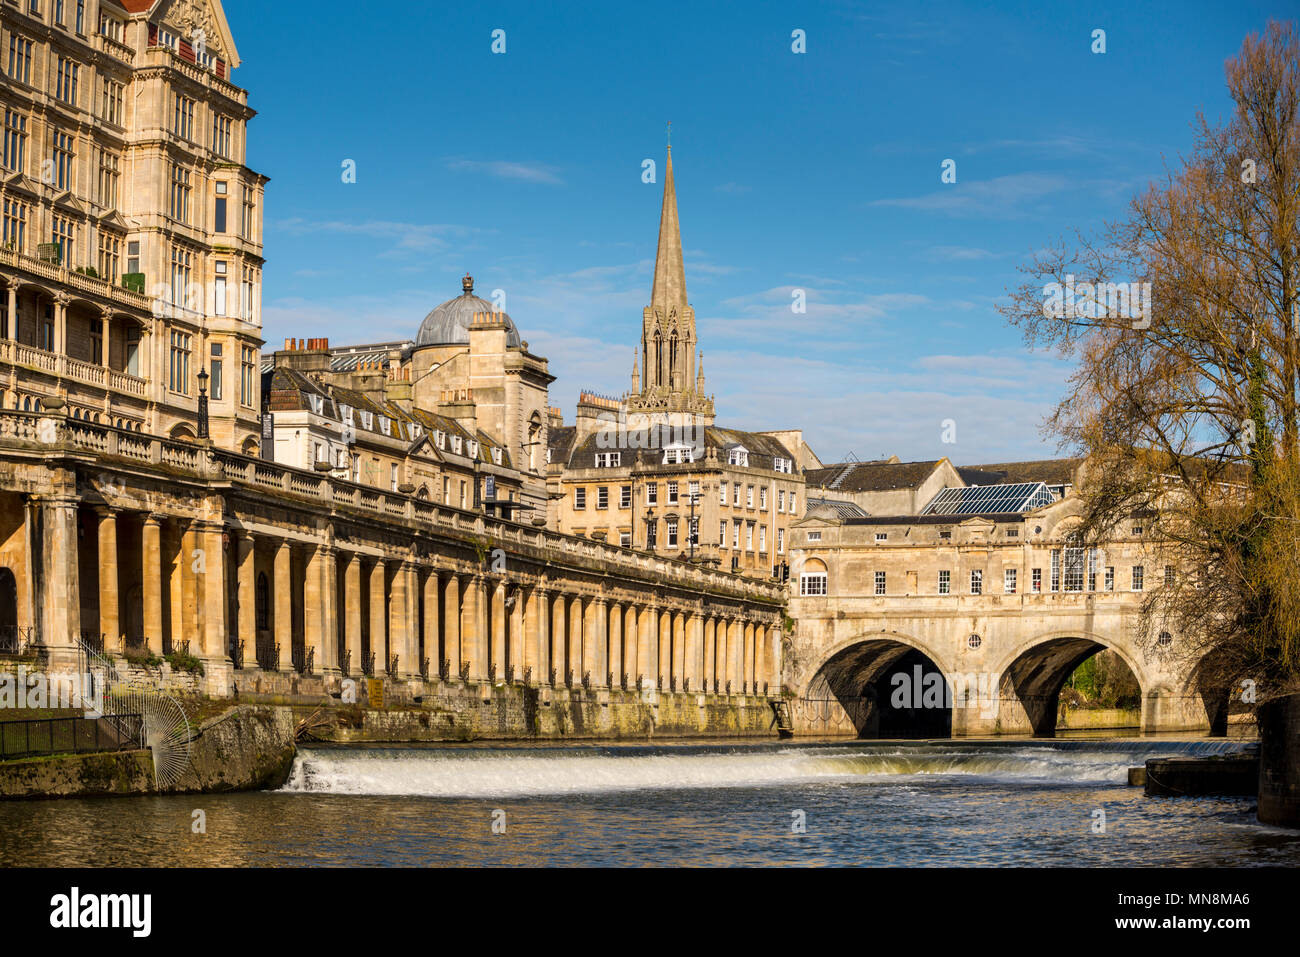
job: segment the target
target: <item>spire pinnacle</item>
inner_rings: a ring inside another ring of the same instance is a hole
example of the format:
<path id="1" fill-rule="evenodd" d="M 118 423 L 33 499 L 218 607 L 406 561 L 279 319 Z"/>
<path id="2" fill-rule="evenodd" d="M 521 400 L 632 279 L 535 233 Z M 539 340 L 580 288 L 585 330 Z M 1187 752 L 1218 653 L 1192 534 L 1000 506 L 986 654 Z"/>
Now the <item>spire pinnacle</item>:
<path id="1" fill-rule="evenodd" d="M 670 149 L 667 156 L 665 179 L 651 307 L 667 320 L 674 306 L 679 316 L 683 313 L 687 305 L 683 259 L 675 191 L 672 157 Z"/>

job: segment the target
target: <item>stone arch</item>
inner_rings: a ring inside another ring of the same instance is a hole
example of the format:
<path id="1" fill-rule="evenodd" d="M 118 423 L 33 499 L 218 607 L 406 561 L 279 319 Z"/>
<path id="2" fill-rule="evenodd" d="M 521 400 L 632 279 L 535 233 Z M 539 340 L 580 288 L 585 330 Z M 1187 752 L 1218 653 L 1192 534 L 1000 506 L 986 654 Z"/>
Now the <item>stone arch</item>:
<path id="1" fill-rule="evenodd" d="M 192 441 L 196 439 L 196 434 L 193 428 L 187 423 L 179 423 L 170 430 L 169 438 L 180 441 Z"/>
<path id="2" fill-rule="evenodd" d="M 256 439 L 249 437 L 242 443 L 241 450 L 242 454 L 251 457 L 257 457 L 259 454 L 259 447 Z"/>
<path id="3" fill-rule="evenodd" d="M 1056 631 L 1038 635 L 1017 644 L 996 663 L 991 673 L 997 676 L 1002 705 L 1018 705 L 1024 714 L 999 714 L 1002 730 L 1015 730 L 1004 725 L 1024 723 L 1035 736 L 1054 737 L 1060 692 L 1065 682 L 1077 667 L 1101 650 L 1112 650 L 1130 670 L 1142 693 L 1143 723 L 1145 727 L 1149 691 L 1153 684 L 1150 676 L 1123 644 L 1084 629 Z"/>
<path id="4" fill-rule="evenodd" d="M 1186 678 L 1178 692 L 1182 698 L 1193 701 L 1199 700 L 1204 707 L 1210 735 L 1221 737 L 1227 734 L 1229 710 L 1233 694 L 1242 690 L 1242 686 L 1222 655 L 1212 648 L 1198 658 L 1188 670 Z"/>
<path id="5" fill-rule="evenodd" d="M 936 732 L 925 736 L 946 736 L 951 733 L 951 689 L 945 676 L 950 673 L 946 658 L 928 643 L 901 633 L 882 630 L 863 633 L 836 643 L 821 656 L 806 682 L 802 696 L 794 702 L 796 725 L 806 732 L 852 734 L 858 737 L 877 737 L 896 727 L 885 705 L 889 698 L 879 684 L 899 666 L 907 666 L 914 658 L 917 666 L 927 662 L 926 679 L 938 672 L 932 689 L 938 693 L 941 714 L 931 714 L 925 725 Z M 927 699 L 925 706 L 928 710 L 934 702 Z"/>

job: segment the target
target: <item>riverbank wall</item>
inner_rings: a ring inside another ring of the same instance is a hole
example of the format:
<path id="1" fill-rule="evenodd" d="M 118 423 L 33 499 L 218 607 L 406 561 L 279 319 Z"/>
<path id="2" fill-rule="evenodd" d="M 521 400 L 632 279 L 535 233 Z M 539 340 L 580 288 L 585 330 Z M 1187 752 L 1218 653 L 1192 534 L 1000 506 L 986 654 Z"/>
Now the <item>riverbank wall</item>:
<path id="1" fill-rule="evenodd" d="M 154 754 L 150 749 L 55 755 L 0 762 L 0 799 L 17 799 L 67 797 L 100 797 L 157 794 L 212 793 L 279 787 L 289 775 L 295 753 L 295 722 L 290 708 L 238 705 L 211 719 L 191 731 L 175 781 L 158 783 L 155 775 Z"/>
<path id="2" fill-rule="evenodd" d="M 277 689 L 278 681 L 240 690 L 241 700 L 294 706 L 301 718 L 310 718 L 309 736 L 322 741 L 369 743 L 501 741 L 640 740 L 659 738 L 698 738 L 776 736 L 771 705 L 766 697 L 755 695 L 720 696 L 689 692 L 536 686 L 463 682 L 396 682 L 372 679 L 346 681 L 332 694 L 322 692 L 313 698 L 299 677 L 293 689 Z"/>

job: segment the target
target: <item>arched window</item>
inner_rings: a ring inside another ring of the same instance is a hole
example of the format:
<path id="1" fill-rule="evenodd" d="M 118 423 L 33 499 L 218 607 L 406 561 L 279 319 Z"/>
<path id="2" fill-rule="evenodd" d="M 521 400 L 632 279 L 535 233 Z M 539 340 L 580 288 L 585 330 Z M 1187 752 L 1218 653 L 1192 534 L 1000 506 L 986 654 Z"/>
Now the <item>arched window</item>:
<path id="1" fill-rule="evenodd" d="M 256 629 L 265 630 L 269 627 L 268 622 L 269 594 L 269 584 L 265 573 L 259 573 L 256 584 L 255 605 Z"/>
<path id="2" fill-rule="evenodd" d="M 818 559 L 808 559 L 800 576 L 800 596 L 825 596 L 828 592 L 828 575 L 826 565 Z"/>

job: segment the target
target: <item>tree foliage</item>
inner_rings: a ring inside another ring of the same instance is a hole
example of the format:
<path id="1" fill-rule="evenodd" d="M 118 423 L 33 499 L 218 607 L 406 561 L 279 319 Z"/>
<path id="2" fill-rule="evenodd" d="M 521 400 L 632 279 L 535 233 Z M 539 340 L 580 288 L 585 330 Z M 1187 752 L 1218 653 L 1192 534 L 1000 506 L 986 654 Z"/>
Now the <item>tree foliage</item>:
<path id="1" fill-rule="evenodd" d="M 1047 424 L 1064 445 L 1088 458 L 1080 485 L 1084 538 L 1101 543 L 1129 524 L 1141 523 L 1156 569 L 1172 568 L 1171 581 L 1147 592 L 1141 630 L 1154 653 L 1188 655 L 1198 663 L 1203 683 L 1226 687 L 1248 676 L 1275 693 L 1300 686 L 1300 407 L 1300 292 L 1300 48 L 1295 25 L 1271 22 L 1262 36 L 1252 33 L 1224 70 L 1234 113 L 1218 125 L 1197 114 L 1194 149 L 1131 201 L 1126 216 L 1094 235 L 1059 242 L 1021 267 L 1025 278 L 1000 309 L 1033 346 L 1054 348 L 1076 362 L 1063 399 Z M 1145 315 L 1115 292 L 1150 286 L 1150 309 Z M 1052 283 L 1075 290 L 1075 309 L 1066 311 Z"/>

